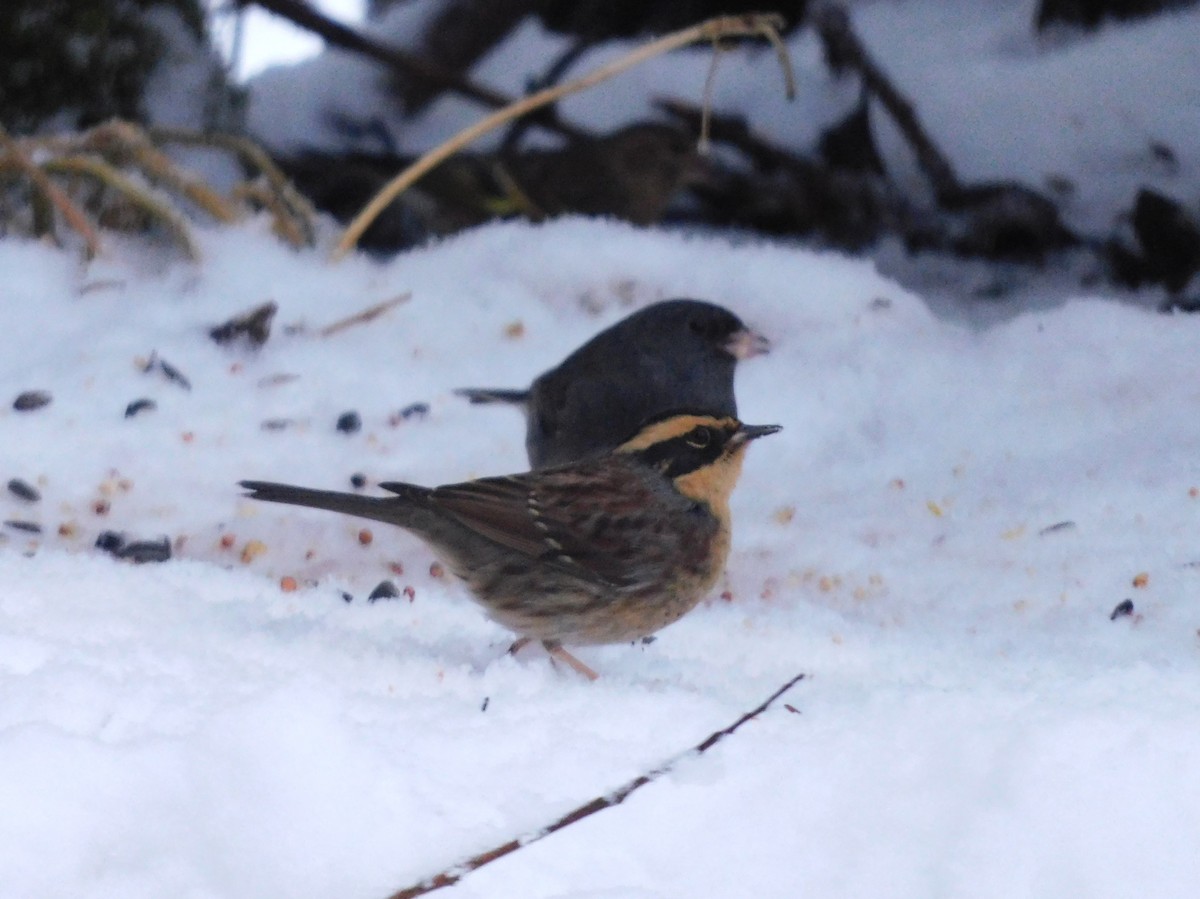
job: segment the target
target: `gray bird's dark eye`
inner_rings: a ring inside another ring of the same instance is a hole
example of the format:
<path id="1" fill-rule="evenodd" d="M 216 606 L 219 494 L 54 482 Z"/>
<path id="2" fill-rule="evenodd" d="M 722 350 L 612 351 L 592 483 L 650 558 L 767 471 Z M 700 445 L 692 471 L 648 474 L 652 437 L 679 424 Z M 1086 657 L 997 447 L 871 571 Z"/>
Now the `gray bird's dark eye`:
<path id="1" fill-rule="evenodd" d="M 712 437 L 711 432 L 707 427 L 698 427 L 692 431 L 686 436 L 685 441 L 689 446 L 699 449 L 703 449 L 709 445 Z"/>
<path id="2" fill-rule="evenodd" d="M 688 329 L 694 334 L 706 341 L 716 342 L 725 340 L 744 327 L 739 320 L 731 316 L 711 315 L 698 315 L 688 319 Z"/>

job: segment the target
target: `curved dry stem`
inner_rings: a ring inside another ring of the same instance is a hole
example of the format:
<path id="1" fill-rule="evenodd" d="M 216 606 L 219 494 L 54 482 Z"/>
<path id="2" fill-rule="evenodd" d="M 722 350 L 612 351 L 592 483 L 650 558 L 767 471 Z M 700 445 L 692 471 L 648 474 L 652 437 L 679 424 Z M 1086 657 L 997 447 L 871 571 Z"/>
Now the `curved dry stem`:
<path id="1" fill-rule="evenodd" d="M 90 177 L 125 197 L 136 207 L 147 213 L 152 219 L 162 223 L 191 260 L 199 260 L 199 252 L 192 239 L 186 223 L 171 207 L 152 196 L 148 191 L 105 161 L 95 157 L 83 155 L 61 157 L 44 163 L 42 168 L 49 173 Z"/>
<path id="2" fill-rule="evenodd" d="M 37 191 L 62 215 L 64 219 L 84 240 L 89 258 L 96 256 L 100 250 L 100 239 L 98 233 L 82 210 L 59 187 L 53 183 L 43 170 L 33 163 L 23 150 L 4 128 L 0 125 L 0 147 L 4 148 L 16 168 L 26 175 Z"/>
<path id="3" fill-rule="evenodd" d="M 783 75 L 784 81 L 785 96 L 788 101 L 794 100 L 797 92 L 794 73 L 789 53 L 776 25 L 764 23 L 759 33 L 772 44 Z"/>
<path id="4" fill-rule="evenodd" d="M 710 130 L 711 126 L 711 114 L 717 69 L 724 49 L 719 41 L 713 40 L 713 53 L 705 80 L 702 96 L 700 125 L 697 152 L 706 156 L 711 150 Z"/>
<path id="5" fill-rule="evenodd" d="M 250 139 L 237 135 L 215 132 L 197 132 L 184 129 L 164 127 L 151 127 L 147 132 L 150 139 L 158 143 L 175 143 L 223 150 L 237 155 L 247 167 L 262 174 L 295 226 L 302 234 L 305 245 L 311 246 L 315 241 L 315 227 L 316 211 L 309 201 L 295 189 L 294 185 L 260 146 Z"/>
<path id="6" fill-rule="evenodd" d="M 317 332 L 320 337 L 327 338 L 355 325 L 371 322 L 389 310 L 409 301 L 412 296 L 411 290 L 385 301 L 374 304 L 359 312 L 325 326 Z"/>
<path id="7" fill-rule="evenodd" d="M 250 139 L 230 134 L 198 132 L 180 128 L 158 127 L 144 129 L 135 123 L 114 119 L 83 133 L 17 138 L 7 137 L 0 147 L 0 170 L 14 170 L 33 183 L 35 228 L 45 228 L 44 208 L 58 209 L 71 226 L 85 236 L 89 254 L 96 254 L 99 244 L 98 230 L 71 199 L 45 176 L 46 170 L 91 177 L 121 193 L 156 220 L 164 223 L 192 258 L 197 252 L 181 213 L 169 201 L 154 197 L 142 181 L 123 175 L 121 169 L 138 170 L 148 183 L 183 197 L 217 221 L 227 225 L 243 218 L 242 202 L 250 197 L 273 214 L 275 233 L 294 247 L 311 246 L 315 241 L 316 211 L 262 149 Z M 228 198 L 171 160 L 159 147 L 167 142 L 221 151 L 237 157 L 245 169 L 260 177 L 262 183 L 240 187 Z M 32 158 L 51 160 L 34 165 Z"/>
<path id="8" fill-rule="evenodd" d="M 229 225 L 239 219 L 238 211 L 215 191 L 194 176 L 182 170 L 163 153 L 154 147 L 144 131 L 129 122 L 114 120 L 94 129 L 86 136 L 85 146 L 118 157 L 123 153 L 154 183 L 164 185 L 180 193 L 219 222 Z"/>
<path id="9" fill-rule="evenodd" d="M 235 186 L 232 193 L 235 199 L 245 202 L 252 202 L 268 211 L 272 217 L 272 229 L 275 234 L 295 249 L 311 245 L 311 241 L 281 197 L 267 184 L 260 180 L 252 182 L 242 182 Z"/>
<path id="10" fill-rule="evenodd" d="M 778 40 L 778 29 L 782 24 L 782 18 L 775 14 L 742 16 L 721 16 L 671 33 L 637 48 L 624 56 L 584 76 L 561 85 L 544 89 L 521 99 L 489 115 L 422 156 L 384 187 L 347 227 L 332 254 L 333 260 L 338 260 L 351 250 L 372 222 L 396 197 L 448 157 L 501 125 L 566 96 L 586 90 L 650 59 L 692 43 L 736 36 L 760 36 L 772 32 Z M 790 74 L 790 65 L 784 68 Z"/>

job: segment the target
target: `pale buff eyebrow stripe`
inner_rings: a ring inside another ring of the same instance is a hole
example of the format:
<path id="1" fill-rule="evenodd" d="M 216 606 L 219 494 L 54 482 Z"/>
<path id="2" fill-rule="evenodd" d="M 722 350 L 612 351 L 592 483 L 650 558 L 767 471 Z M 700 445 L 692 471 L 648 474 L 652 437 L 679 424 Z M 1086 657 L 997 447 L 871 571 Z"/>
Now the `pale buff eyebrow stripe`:
<path id="1" fill-rule="evenodd" d="M 618 452 L 634 452 L 685 434 L 698 426 L 703 425 L 724 430 L 733 430 L 739 425 L 734 418 L 717 418 L 709 416 L 682 414 L 650 425 L 632 439 L 618 447 Z"/>

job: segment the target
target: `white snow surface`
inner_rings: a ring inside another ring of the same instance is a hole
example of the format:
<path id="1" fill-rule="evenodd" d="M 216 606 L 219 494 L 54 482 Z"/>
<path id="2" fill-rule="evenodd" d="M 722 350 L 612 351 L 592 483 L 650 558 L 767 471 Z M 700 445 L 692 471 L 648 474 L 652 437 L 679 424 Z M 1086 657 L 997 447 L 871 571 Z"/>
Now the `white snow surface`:
<path id="1" fill-rule="evenodd" d="M 550 821 L 695 746 L 801 671 L 808 677 L 736 734 L 608 809 L 469 875 L 443 896 L 578 899 L 668 897 L 1192 897 L 1200 880 L 1200 384 L 1195 377 L 1200 321 L 1083 297 L 982 330 L 936 319 L 921 300 L 850 257 L 568 218 L 549 225 L 493 224 L 383 263 L 282 249 L 259 223 L 200 234 L 203 262 L 165 264 L 118 245 L 92 264 L 34 242 L 0 240 L 5 350 L 0 360 L 0 475 L 37 485 L 40 503 L 0 495 L 0 518 L 40 522 L 43 535 L 0 528 L 0 890 L 10 897 L 381 897 Z M 410 535 L 345 517 L 242 499 L 236 480 L 255 477 L 347 490 L 351 473 L 434 484 L 523 469 L 523 422 L 510 410 L 471 407 L 451 393 L 458 386 L 521 386 L 598 330 L 648 302 L 680 295 L 723 302 L 774 340 L 771 355 L 744 363 L 736 380 L 742 419 L 785 428 L 752 448 L 734 500 L 734 546 L 724 581 L 708 600 L 651 644 L 577 649 L 602 677 L 590 684 L 533 650 L 506 656 L 512 635 L 488 621 L 459 584 L 431 572 L 432 554 Z M 280 304 L 272 339 L 260 350 L 214 345 L 206 329 L 267 299 Z M 92 548 L 102 529 L 173 541 L 169 563 L 132 565 Z M 321 327 L 405 292 L 412 298 L 378 319 L 321 338 Z M 153 350 L 191 379 L 190 391 L 139 365 Z M 27 388 L 51 391 L 49 407 L 16 413 L 11 399 Z M 386 577 L 414 595 L 369 604 L 367 594 Z M 337 433 L 335 419 L 352 408 L 363 417 L 360 433 Z M 426 401 L 430 415 L 392 423 L 396 411 Z M 143 396 L 158 407 L 126 420 L 125 405 Z M 1135 613 L 1109 620 L 1126 597 Z M 266 552 L 242 561 L 254 539 Z"/>

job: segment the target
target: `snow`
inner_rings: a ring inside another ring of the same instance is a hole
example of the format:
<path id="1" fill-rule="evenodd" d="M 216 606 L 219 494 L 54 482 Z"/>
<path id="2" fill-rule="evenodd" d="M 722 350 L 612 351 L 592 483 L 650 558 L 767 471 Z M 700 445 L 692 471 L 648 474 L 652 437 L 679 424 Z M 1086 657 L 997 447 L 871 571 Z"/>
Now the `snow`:
<path id="1" fill-rule="evenodd" d="M 35 521 L 42 535 L 0 526 L 0 893 L 6 897 L 381 897 L 525 833 L 673 758 L 676 768 L 624 801 L 470 874 L 442 896 L 574 899 L 747 897 L 1191 897 L 1200 878 L 1200 422 L 1195 360 L 1200 317 L 1151 313 L 1154 297 L 1099 298 L 1060 268 L 1001 276 L 1029 280 L 1021 301 L 982 307 L 966 286 L 999 276 L 928 256 L 899 263 L 885 245 L 874 262 L 787 245 L 570 218 L 544 225 L 492 224 L 383 262 L 359 255 L 331 264 L 326 251 L 283 248 L 263 220 L 197 233 L 199 264 L 109 234 L 98 260 L 10 236 L 0 239 L 0 484 L 19 477 L 42 492 L 37 504 L 0 490 L 0 521 Z M 472 407 L 452 394 L 460 386 L 518 387 L 636 307 L 678 295 L 720 301 L 773 339 L 773 352 L 738 369 L 740 417 L 785 430 L 753 445 L 734 501 L 735 539 L 726 577 L 707 601 L 648 645 L 577 648 L 601 679 L 589 684 L 532 649 L 507 656 L 511 635 L 487 620 L 460 585 L 432 571 L 433 555 L 407 533 L 330 514 L 245 501 L 235 483 L 247 477 L 350 490 L 350 476 L 434 484 L 523 469 L 523 423 L 511 410 Z M 1080 37 L 1032 38 L 1030 0 L 855 2 L 855 25 L 966 178 L 1075 179 L 1071 223 L 1104 234 L 1143 182 L 1190 203 L 1199 195 L 1195 117 L 1200 10 L 1178 12 Z M 252 81 L 253 127 L 277 146 L 332 143 L 329 110 L 353 117 L 377 110 L 379 70 L 335 52 Z M 803 146 L 856 99 L 854 84 L 828 82 L 811 35 L 791 38 L 801 97 L 788 107 L 769 51 L 727 53 L 715 82 L 718 107 L 748 113 L 761 132 Z M 709 61 L 705 51 L 658 60 L 564 106 L 573 120 L 612 128 L 651 93 L 698 98 Z M 557 40 L 528 25 L 480 65 L 480 79 L 514 93 Z M 478 117 L 475 107 L 445 98 L 411 128 L 392 129 L 400 148 L 425 147 Z M 264 348 L 214 345 L 208 328 L 269 300 L 280 308 Z M 105 529 L 174 545 L 169 563 L 132 565 L 93 547 Z M 807 677 L 764 713 L 701 757 L 679 757 L 803 671 Z M 396 297 L 408 297 L 378 319 L 322 338 L 323 327 Z M 49 407 L 17 413 L 11 400 L 31 388 L 52 393 Z M 190 389 L 145 366 L 153 356 L 183 372 Z M 413 596 L 367 602 L 384 578 Z M 603 47 L 579 64 L 586 71 L 628 48 Z M 1150 140 L 1169 144 L 1179 164 L 1152 159 Z M 352 409 L 363 430 L 339 434 L 334 422 Z M 397 7 L 394 21 L 428 12 L 420 0 Z M 144 397 L 157 407 L 126 419 L 126 406 Z M 428 416 L 397 417 L 413 403 L 428 403 Z M 881 131 L 890 166 L 903 154 Z M 905 289 L 875 267 L 905 272 Z"/>
<path id="2" fill-rule="evenodd" d="M 1190 896 L 1200 878 L 1199 666 L 1200 444 L 1194 357 L 1200 322 L 1085 297 L 982 330 L 947 321 L 860 259 L 569 218 L 549 225 L 493 224 L 385 263 L 282 249 L 259 222 L 199 235 L 204 261 L 191 266 L 116 244 L 97 262 L 12 237 L 0 242 L 4 283 L 0 475 L 37 485 L 40 503 L 0 497 L 0 517 L 41 522 L 43 535 L 0 530 L 0 881 L 9 896 L 383 896 L 554 819 L 697 744 L 803 670 L 808 677 L 753 723 L 626 800 L 469 876 L 444 895 L 557 897 L 848 896 Z M 636 306 L 681 294 L 721 301 L 774 339 L 773 353 L 742 365 L 737 382 L 742 419 L 786 428 L 753 448 L 734 499 L 735 545 L 720 592 L 649 645 L 577 649 L 602 678 L 589 684 L 532 651 L 506 656 L 511 635 L 487 621 L 459 585 L 431 573 L 432 556 L 414 537 L 377 525 L 365 547 L 354 519 L 241 499 L 236 480 L 261 477 L 347 490 L 350 473 L 433 484 L 523 468 L 523 425 L 512 411 L 471 407 L 451 394 L 455 386 L 518 386 Z M 206 328 L 268 299 L 280 304 L 272 338 L 261 351 L 212 344 Z M 138 566 L 109 558 L 91 545 L 103 529 L 175 542 L 172 561 Z M 405 292 L 412 297 L 377 320 L 321 338 L 319 328 Z M 190 378 L 190 391 L 138 365 L 154 351 Z M 49 407 L 19 414 L 10 399 L 34 387 L 53 393 Z M 382 578 L 413 588 L 413 600 L 365 601 Z M 365 424 L 357 435 L 335 432 L 336 417 L 355 408 Z M 390 423 L 397 409 L 427 401 L 429 416 Z M 151 397 L 158 409 L 124 419 L 127 403 Z M 260 423 L 282 417 L 295 424 L 269 432 Z M 1135 614 L 1108 619 L 1126 597 Z M 243 563 L 250 540 L 267 551 Z"/>
<path id="3" fill-rule="evenodd" d="M 1200 32 L 1200 10 L 1178 11 L 1085 34 L 1036 36 L 1030 26 L 1037 3 L 1012 2 L 983 5 L 956 0 L 940 4 L 911 2 L 867 5 L 854 20 L 864 40 L 885 70 L 917 104 L 922 123 L 965 181 L 988 181 L 1011 178 L 1045 191 L 1051 178 L 1066 178 L 1077 191 L 1065 208 L 1067 224 L 1090 234 L 1109 234 L 1120 213 L 1128 210 L 1139 186 L 1147 185 L 1190 203 L 1200 192 L 1194 135 L 1200 62 L 1193 50 Z M 1178 155 L 1177 167 L 1155 159 L 1151 144 L 1165 145 Z M 888 159 L 895 160 L 901 149 L 890 143 Z"/>
<path id="4" fill-rule="evenodd" d="M 273 67 L 281 67 L 316 57 L 324 47 L 322 39 L 282 18 L 255 6 L 232 8 L 220 0 L 206 0 L 213 40 L 238 81 L 243 81 Z M 315 0 L 310 5 L 328 17 L 352 27 L 360 26 L 366 10 L 366 0 Z"/>

